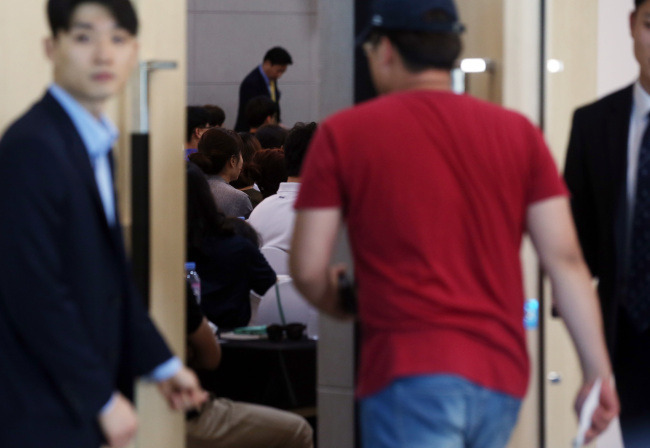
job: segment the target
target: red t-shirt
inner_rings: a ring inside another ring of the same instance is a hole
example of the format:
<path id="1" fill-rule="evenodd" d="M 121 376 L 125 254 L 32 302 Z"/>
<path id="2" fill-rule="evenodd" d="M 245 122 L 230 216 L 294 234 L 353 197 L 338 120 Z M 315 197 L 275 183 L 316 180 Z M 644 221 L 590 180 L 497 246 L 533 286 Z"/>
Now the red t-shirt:
<path id="1" fill-rule="evenodd" d="M 532 203 L 567 192 L 540 132 L 524 116 L 474 98 L 443 91 L 409 91 L 388 95 L 334 115 L 320 126 L 303 165 L 302 185 L 295 209 L 341 207 L 346 218 L 355 267 L 363 340 L 357 394 L 360 398 L 381 390 L 397 377 L 439 373 L 456 374 L 485 387 L 520 397 L 526 393 L 529 371 L 523 324 L 523 290 L 519 248 L 525 227 L 526 208 Z"/>

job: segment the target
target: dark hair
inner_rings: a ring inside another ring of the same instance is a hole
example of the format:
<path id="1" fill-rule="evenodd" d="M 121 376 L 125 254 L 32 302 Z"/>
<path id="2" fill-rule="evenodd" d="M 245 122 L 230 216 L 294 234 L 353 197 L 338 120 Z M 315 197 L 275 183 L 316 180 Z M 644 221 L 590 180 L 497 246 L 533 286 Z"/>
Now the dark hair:
<path id="1" fill-rule="evenodd" d="M 257 131 L 255 135 L 263 149 L 281 148 L 284 144 L 288 133 L 286 129 L 278 125 L 269 124 L 261 126 Z"/>
<path id="2" fill-rule="evenodd" d="M 291 55 L 283 47 L 276 46 L 267 51 L 264 57 L 263 61 L 269 61 L 273 65 L 290 65 L 293 63 Z"/>
<path id="3" fill-rule="evenodd" d="M 386 36 L 397 49 L 404 62 L 405 67 L 410 71 L 415 73 L 430 69 L 452 70 L 462 50 L 462 42 L 458 33 L 448 32 L 433 33 L 429 32 L 403 31 L 389 30 L 380 28 L 376 28 L 371 31 L 368 40 L 373 46 L 378 44 L 382 36 Z M 435 9 L 427 13 L 427 19 L 433 22 L 447 22 L 451 20 L 446 12 Z"/>
<path id="4" fill-rule="evenodd" d="M 289 132 L 283 147 L 285 154 L 285 161 L 287 169 L 287 175 L 293 177 L 299 176 L 303 160 L 308 148 L 310 142 L 317 129 L 317 123 L 312 122 L 310 123 L 297 123 Z"/>
<path id="5" fill-rule="evenodd" d="M 240 236 L 248 240 L 256 246 L 254 247 L 260 247 L 260 239 L 259 235 L 255 229 L 243 219 L 235 217 L 227 217 L 226 222 L 233 230 L 235 234 Z"/>
<path id="6" fill-rule="evenodd" d="M 252 134 L 244 132 L 238 134 L 242 140 L 242 150 L 243 166 L 239 178 L 229 183 L 235 188 L 240 189 L 254 185 L 254 180 L 259 174 L 259 169 L 256 164 L 253 163 L 253 157 L 256 152 L 262 149 L 257 138 Z"/>
<path id="7" fill-rule="evenodd" d="M 635 0 L 635 9 L 637 8 L 647 1 L 648 0 Z"/>
<path id="8" fill-rule="evenodd" d="M 264 199 L 276 193 L 281 182 L 286 182 L 287 178 L 287 171 L 284 159 L 284 150 L 277 149 L 264 149 L 256 153 L 253 160 L 255 164 L 259 166 L 259 175 L 255 180 Z"/>
<path id="9" fill-rule="evenodd" d="M 263 148 L 261 146 L 255 135 L 247 132 L 242 132 L 238 134 L 242 140 L 242 155 L 244 163 L 251 162 L 255 153 Z"/>
<path id="10" fill-rule="evenodd" d="M 209 175 L 219 174 L 223 169 L 228 161 L 233 157 L 237 157 L 241 154 L 242 142 L 238 134 L 231 130 L 220 128 L 213 128 L 206 131 L 201 138 L 198 144 L 198 152 L 190 155 L 189 159 L 203 170 L 203 172 Z"/>
<path id="11" fill-rule="evenodd" d="M 186 118 L 187 122 L 186 127 L 186 142 L 190 142 L 195 129 L 199 128 L 203 128 L 207 126 L 216 126 L 215 122 L 212 119 L 207 109 L 201 106 L 187 106 L 186 111 Z"/>
<path id="12" fill-rule="evenodd" d="M 278 104 L 267 96 L 257 96 L 248 101 L 245 108 L 245 118 L 249 128 L 257 128 L 264 124 L 265 120 L 270 116 L 273 116 L 277 118 L 279 111 Z"/>
<path id="13" fill-rule="evenodd" d="M 66 32 L 70 30 L 72 18 L 77 7 L 86 3 L 93 3 L 98 4 L 108 9 L 120 28 L 124 29 L 132 35 L 137 35 L 138 29 L 138 21 L 137 16 L 132 4 L 129 0 L 48 0 L 47 7 L 47 12 L 48 20 L 52 36 L 56 37 L 57 33 L 61 31 Z"/>
<path id="14" fill-rule="evenodd" d="M 199 167 L 189 161 L 186 172 L 187 176 L 187 203 L 186 207 L 187 217 L 187 249 L 199 249 L 202 245 L 203 240 L 206 236 L 213 235 L 230 235 L 234 234 L 234 230 L 232 226 L 228 224 L 223 213 L 219 212 L 216 205 L 208 183 L 203 173 Z"/>
<path id="15" fill-rule="evenodd" d="M 226 117 L 224 110 L 220 107 L 216 105 L 212 105 L 208 104 L 203 106 L 208 113 L 210 117 L 210 122 L 213 126 L 217 126 L 221 127 L 225 121 Z"/>

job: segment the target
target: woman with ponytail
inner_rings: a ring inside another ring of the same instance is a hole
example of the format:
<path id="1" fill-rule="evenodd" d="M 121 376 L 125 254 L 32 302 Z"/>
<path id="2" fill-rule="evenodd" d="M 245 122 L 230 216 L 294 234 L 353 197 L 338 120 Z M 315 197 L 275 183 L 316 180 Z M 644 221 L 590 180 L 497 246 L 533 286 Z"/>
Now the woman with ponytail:
<path id="1" fill-rule="evenodd" d="M 252 210 L 252 205 L 247 194 L 232 187 L 229 183 L 239 178 L 243 166 L 242 151 L 243 143 L 240 136 L 233 131 L 221 128 L 211 128 L 203 134 L 198 144 L 198 152 L 190 155 L 190 160 L 201 168 L 207 177 L 208 183 L 218 209 L 227 216 L 248 218 Z"/>

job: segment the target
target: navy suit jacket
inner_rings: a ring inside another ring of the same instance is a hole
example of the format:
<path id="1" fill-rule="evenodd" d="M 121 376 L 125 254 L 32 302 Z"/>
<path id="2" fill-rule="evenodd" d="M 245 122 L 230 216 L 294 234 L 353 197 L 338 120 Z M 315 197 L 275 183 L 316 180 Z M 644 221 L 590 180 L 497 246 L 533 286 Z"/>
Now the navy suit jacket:
<path id="1" fill-rule="evenodd" d="M 571 206 L 584 256 L 592 274 L 599 279 L 598 287 L 605 327 L 605 332 L 610 354 L 614 353 L 619 308 L 625 299 L 625 274 L 627 213 L 626 185 L 628 136 L 633 97 L 633 87 L 629 86 L 575 111 L 565 167 L 565 179 L 571 194 Z"/>
<path id="2" fill-rule="evenodd" d="M 56 100 L 48 93 L 8 129 L 0 142 L 0 419 L 0 446 L 40 447 L 44 446 L 97 447 L 102 438 L 96 421 L 100 410 L 117 389 L 129 395 L 135 377 L 148 373 L 172 356 L 134 290 L 119 228 L 108 225 L 85 147 L 70 118 Z"/>
<path id="3" fill-rule="evenodd" d="M 270 98 L 270 93 L 266 81 L 260 72 L 259 67 L 255 67 L 244 79 L 240 85 L 239 94 L 239 104 L 237 118 L 235 127 L 235 131 L 240 132 L 248 132 L 250 128 L 245 117 L 245 112 L 246 106 L 250 100 L 258 96 L 266 96 Z M 278 104 L 278 121 L 280 121 L 279 103 L 280 97 L 280 92 L 276 83 L 276 101 Z"/>

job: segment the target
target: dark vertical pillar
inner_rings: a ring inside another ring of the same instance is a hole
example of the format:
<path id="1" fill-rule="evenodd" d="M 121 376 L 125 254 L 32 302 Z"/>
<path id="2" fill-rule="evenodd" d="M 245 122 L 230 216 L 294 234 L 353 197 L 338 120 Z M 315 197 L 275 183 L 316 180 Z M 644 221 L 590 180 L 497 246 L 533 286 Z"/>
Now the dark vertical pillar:
<path id="1" fill-rule="evenodd" d="M 538 276 L 539 282 L 538 286 L 539 308 L 538 336 L 539 352 L 539 383 L 538 387 L 539 395 L 539 448 L 546 448 L 546 380 L 546 360 L 545 356 L 546 344 L 545 338 L 546 334 L 546 304 L 544 282 L 545 274 L 541 266 L 538 269 Z M 539 117 L 541 130 L 545 131 L 546 86 L 546 0 L 540 0 L 540 62 Z"/>
<path id="2" fill-rule="evenodd" d="M 360 45 L 355 47 L 354 60 L 354 101 L 357 103 L 376 97 L 377 93 L 372 84 L 366 58 Z M 370 6 L 370 2 L 366 0 L 355 0 L 355 36 L 358 36 L 366 27 L 370 20 L 371 15 Z"/>
<path id="3" fill-rule="evenodd" d="M 132 244 L 132 259 L 134 278 L 137 287 L 142 296 L 146 306 L 149 307 L 149 284 L 150 262 L 150 240 L 149 227 L 150 221 L 149 198 L 149 134 L 132 134 L 132 145 L 131 160 L 132 172 L 131 176 L 132 194 L 132 208 L 131 212 L 132 220 L 131 240 Z"/>
<path id="4" fill-rule="evenodd" d="M 355 104 L 377 97 L 377 93 L 372 83 L 368 63 L 361 45 L 356 45 L 354 53 L 354 100 Z M 355 0 L 355 38 L 366 29 L 371 17 L 370 2 L 366 0 Z M 356 379 L 360 350 L 360 343 L 361 337 L 359 324 L 355 324 L 355 341 L 354 345 L 355 361 L 355 370 L 354 374 Z M 359 409 L 358 404 L 355 404 L 355 446 L 361 446 L 361 435 L 359 417 Z"/>

